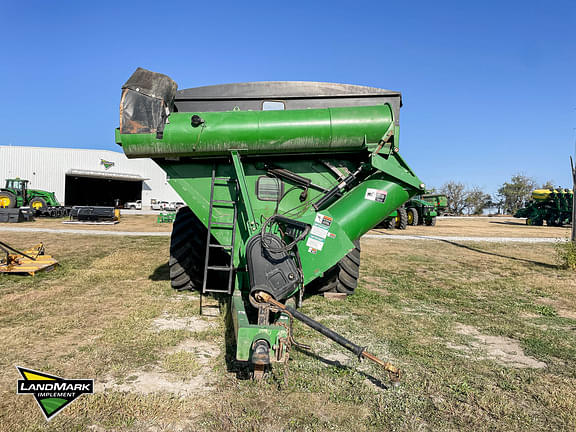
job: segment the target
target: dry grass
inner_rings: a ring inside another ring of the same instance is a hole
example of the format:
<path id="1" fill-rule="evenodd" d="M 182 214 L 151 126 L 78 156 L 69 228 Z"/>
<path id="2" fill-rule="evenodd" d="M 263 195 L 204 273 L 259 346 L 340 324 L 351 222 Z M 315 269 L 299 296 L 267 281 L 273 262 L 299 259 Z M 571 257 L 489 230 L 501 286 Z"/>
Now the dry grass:
<path id="1" fill-rule="evenodd" d="M 557 268 L 552 244 L 523 245 L 393 241 L 372 239 L 364 241 L 360 284 L 357 294 L 344 301 L 329 301 L 317 296 L 306 300 L 302 311 L 324 322 L 381 357 L 391 360 L 405 371 L 404 383 L 397 389 L 387 388 L 381 371 L 369 363 L 359 363 L 330 341 L 297 323 L 296 338 L 313 346 L 313 353 L 293 350 L 288 370 L 278 367 L 261 383 L 238 379 L 229 369 L 224 335 L 225 325 L 223 318 L 204 325 L 198 315 L 198 297 L 170 290 L 165 264 L 169 238 L 116 238 L 42 234 L 49 252 L 61 260 L 58 270 L 32 278 L 0 277 L 0 397 L 0 430 L 104 430 L 127 431 L 189 430 L 193 431 L 458 430 L 572 430 L 576 428 L 576 319 L 568 313 L 576 311 L 576 279 L 573 272 Z M 16 364 L 71 378 L 94 378 L 99 392 L 83 396 L 47 424 L 32 397 L 15 395 Z M 2 239 L 19 247 L 37 242 L 38 234 L 0 233 Z M 514 365 L 520 355 L 546 365 L 538 368 Z M 504 343 L 498 350 L 517 350 L 506 357 L 493 352 L 493 342 Z"/>
<path id="2" fill-rule="evenodd" d="M 448 218 L 438 219 L 435 227 L 422 226 L 408 226 L 406 230 L 387 230 L 381 229 L 373 230 L 372 233 L 378 233 L 400 235 L 427 235 L 450 236 L 503 237 L 513 237 L 564 238 L 569 237 L 570 231 L 570 227 L 529 226 L 525 224 L 524 219 L 500 218 L 492 218 L 488 217 L 476 218 Z"/>

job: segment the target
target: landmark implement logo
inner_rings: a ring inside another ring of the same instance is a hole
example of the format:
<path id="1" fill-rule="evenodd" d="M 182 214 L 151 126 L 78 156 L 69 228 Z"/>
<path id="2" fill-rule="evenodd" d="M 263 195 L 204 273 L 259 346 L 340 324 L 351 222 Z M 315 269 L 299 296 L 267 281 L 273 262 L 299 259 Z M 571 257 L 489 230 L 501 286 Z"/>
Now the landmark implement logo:
<path id="1" fill-rule="evenodd" d="M 106 170 L 107 170 L 112 167 L 115 166 L 115 163 L 111 161 L 103 160 L 105 159 L 100 159 L 100 164 L 103 165 Z"/>
<path id="2" fill-rule="evenodd" d="M 85 393 L 94 394 L 94 384 L 93 379 L 67 379 L 37 371 L 16 366 L 23 379 L 18 380 L 17 389 L 17 394 L 33 394 L 46 419 L 49 421 L 65 407 L 81 395 Z"/>

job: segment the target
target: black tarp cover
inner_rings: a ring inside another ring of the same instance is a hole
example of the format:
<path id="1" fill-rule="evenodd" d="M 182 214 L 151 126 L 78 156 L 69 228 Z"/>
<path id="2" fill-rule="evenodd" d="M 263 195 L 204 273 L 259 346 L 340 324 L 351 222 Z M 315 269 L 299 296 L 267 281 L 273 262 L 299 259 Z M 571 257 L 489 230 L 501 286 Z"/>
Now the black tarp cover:
<path id="1" fill-rule="evenodd" d="M 177 84 L 170 78 L 163 74 L 153 72 L 139 67 L 122 87 L 122 95 L 120 107 L 120 133 L 126 134 L 135 133 L 154 133 L 162 132 L 166 117 L 172 109 L 177 88 Z"/>

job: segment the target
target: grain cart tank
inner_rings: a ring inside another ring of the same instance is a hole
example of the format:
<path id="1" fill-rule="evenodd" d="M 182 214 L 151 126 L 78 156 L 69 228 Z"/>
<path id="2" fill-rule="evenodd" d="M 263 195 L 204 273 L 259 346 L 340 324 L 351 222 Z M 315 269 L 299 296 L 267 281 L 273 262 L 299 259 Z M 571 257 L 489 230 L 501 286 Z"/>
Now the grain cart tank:
<path id="1" fill-rule="evenodd" d="M 299 319 L 358 355 L 378 361 L 394 374 L 398 371 L 285 303 L 292 298 L 298 306 L 305 290 L 314 288 L 352 294 L 357 284 L 360 261 L 359 238 L 412 196 L 423 191 L 424 186 L 400 156 L 398 151 L 400 92 L 351 85 L 310 82 L 261 82 L 210 86 L 177 91 L 176 83 L 164 75 L 138 69 L 123 86 L 120 110 L 120 124 L 115 137 L 129 158 L 152 158 L 166 171 L 170 183 L 188 206 L 179 210 L 173 228 L 170 252 L 170 275 L 173 288 L 198 290 L 203 295 L 211 293 L 229 297 L 236 336 L 236 360 L 252 363 L 256 376 L 271 363 L 286 361 L 292 339 L 290 319 Z"/>
<path id="2" fill-rule="evenodd" d="M 558 189 L 537 189 L 532 192 L 532 199 L 525 207 L 518 210 L 514 216 L 519 218 L 524 216 L 527 225 L 533 225 L 542 226 L 545 220 L 548 226 L 561 226 L 572 223 L 573 190 L 569 189 L 556 188 Z"/>

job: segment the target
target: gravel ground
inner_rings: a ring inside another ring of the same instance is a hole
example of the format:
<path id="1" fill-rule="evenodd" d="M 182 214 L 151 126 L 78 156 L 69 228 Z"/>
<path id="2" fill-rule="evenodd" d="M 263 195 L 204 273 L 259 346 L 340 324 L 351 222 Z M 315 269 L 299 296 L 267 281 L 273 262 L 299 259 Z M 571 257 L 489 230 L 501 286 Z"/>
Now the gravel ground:
<path id="1" fill-rule="evenodd" d="M 17 232 L 40 232 L 45 233 L 68 234 L 100 235 L 125 236 L 170 236 L 172 232 L 148 232 L 126 231 L 94 230 L 96 229 L 89 230 L 81 229 L 63 229 L 41 228 L 31 228 L 1 227 L 0 225 L 0 231 Z"/>
<path id="2" fill-rule="evenodd" d="M 487 242 L 502 243 L 506 242 L 529 243 L 543 243 L 564 242 L 569 240 L 566 238 L 530 238 L 508 237 L 475 237 L 453 236 L 424 236 L 402 235 L 388 235 L 384 234 L 380 235 L 371 234 L 363 235 L 363 238 L 399 240 L 428 240 L 451 241 L 464 241 Z"/>
<path id="3" fill-rule="evenodd" d="M 529 243 L 549 243 L 554 242 L 567 241 L 567 238 L 559 238 L 501 237 L 474 237 L 454 236 L 404 235 L 382 234 L 365 234 L 363 238 L 379 239 L 410 240 L 428 240 L 451 241 L 495 242 L 498 243 L 506 242 Z M 71 229 L 64 229 L 12 227 L 0 227 L 0 231 L 17 232 L 39 232 L 48 233 L 71 234 L 101 235 L 124 236 L 170 236 L 171 232 L 148 232 L 126 231 L 93 230 Z"/>

